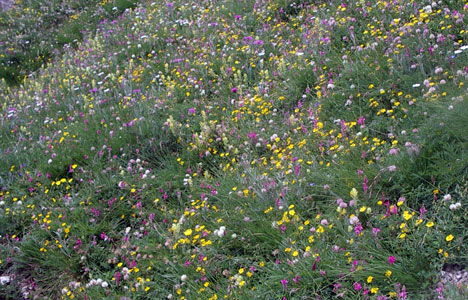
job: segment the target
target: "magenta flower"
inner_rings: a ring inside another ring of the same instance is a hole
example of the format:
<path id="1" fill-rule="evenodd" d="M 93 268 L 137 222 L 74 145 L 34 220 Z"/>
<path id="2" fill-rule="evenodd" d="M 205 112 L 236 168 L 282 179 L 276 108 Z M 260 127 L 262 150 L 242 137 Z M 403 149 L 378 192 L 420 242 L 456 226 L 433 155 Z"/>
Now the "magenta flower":
<path id="1" fill-rule="evenodd" d="M 257 135 L 255 132 L 251 132 L 247 134 L 247 137 L 253 141 L 256 141 L 258 136 Z"/>
<path id="2" fill-rule="evenodd" d="M 403 285 L 401 292 L 398 293 L 398 299 L 405 300 L 407 299 L 406 287 Z"/>
<path id="3" fill-rule="evenodd" d="M 389 256 L 388 261 L 389 264 L 391 265 L 396 262 L 396 258 L 393 256 Z"/>
<path id="4" fill-rule="evenodd" d="M 355 226 L 354 230 L 356 235 L 360 235 L 361 234 L 363 230 L 363 226 L 359 223 Z"/>
<path id="5" fill-rule="evenodd" d="M 280 281 L 283 286 L 284 289 L 287 289 L 288 280 L 285 278 L 284 278 Z"/>
<path id="6" fill-rule="evenodd" d="M 356 282 L 353 284 L 354 290 L 358 291 L 362 289 L 362 287 L 360 283 Z"/>

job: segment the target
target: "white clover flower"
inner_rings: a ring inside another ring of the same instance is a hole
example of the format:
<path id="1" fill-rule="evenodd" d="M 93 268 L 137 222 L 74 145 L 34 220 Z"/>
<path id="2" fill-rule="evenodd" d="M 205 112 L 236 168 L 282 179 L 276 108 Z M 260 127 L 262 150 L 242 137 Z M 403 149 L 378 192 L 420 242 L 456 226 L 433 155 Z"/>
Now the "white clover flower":
<path id="1" fill-rule="evenodd" d="M 355 224 L 359 223 L 359 218 L 356 216 L 352 216 L 349 221 L 351 225 L 355 225 Z"/>

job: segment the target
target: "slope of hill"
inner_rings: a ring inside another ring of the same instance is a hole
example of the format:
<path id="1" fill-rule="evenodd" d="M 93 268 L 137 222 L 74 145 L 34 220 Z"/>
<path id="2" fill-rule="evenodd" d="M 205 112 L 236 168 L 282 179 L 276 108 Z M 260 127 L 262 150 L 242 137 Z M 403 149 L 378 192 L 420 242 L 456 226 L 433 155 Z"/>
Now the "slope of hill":
<path id="1" fill-rule="evenodd" d="M 461 298 L 467 295 L 467 282 L 452 285 L 439 282 L 440 270 L 449 264 L 464 268 L 467 264 L 468 124 L 467 82 L 468 78 L 467 1 L 285 1 L 145 1 L 115 19 L 102 21 L 71 50 L 62 52 L 15 87 L 0 83 L 0 154 L 0 271 L 8 283 L 0 287 L 3 298 L 80 299 L 401 299 Z"/>
<path id="2" fill-rule="evenodd" d="M 82 41 L 83 37 L 95 31 L 99 23 L 119 16 L 125 9 L 134 8 L 138 2 L 137 0 L 105 0 L 101 1 L 91 0 L 66 1 L 58 0 L 39 1 L 35 0 L 26 0 L 14 1 L 7 0 L 0 2 L 0 77 L 6 80 L 9 85 L 19 85 L 25 78 L 45 64 L 49 63 L 65 49 L 66 50 Z"/>

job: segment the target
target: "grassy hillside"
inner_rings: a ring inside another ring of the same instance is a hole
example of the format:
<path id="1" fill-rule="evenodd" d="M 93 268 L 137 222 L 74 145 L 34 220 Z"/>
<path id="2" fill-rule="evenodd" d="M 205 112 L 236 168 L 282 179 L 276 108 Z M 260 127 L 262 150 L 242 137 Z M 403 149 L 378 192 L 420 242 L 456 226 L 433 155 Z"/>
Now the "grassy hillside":
<path id="1" fill-rule="evenodd" d="M 0 47 L 1 51 L 0 58 L 0 77 L 6 80 L 9 85 L 16 85 L 20 83 L 28 76 L 42 66 L 52 62 L 53 58 L 61 54 L 63 50 L 67 51 L 73 46 L 82 41 L 83 37 L 95 31 L 99 23 L 104 22 L 109 19 L 113 19 L 120 15 L 125 9 L 135 8 L 138 0 L 83 0 L 73 1 L 51 0 L 44 1 L 32 0 L 21 0 L 13 1 L 7 0 L 10 4 L 8 10 L 0 11 Z"/>
<path id="2" fill-rule="evenodd" d="M 467 282 L 457 286 L 438 283 L 443 264 L 467 265 L 468 135 L 468 35 L 468 1 L 443 1 L 433 5 L 428 1 L 181 1 L 145 1 L 104 20 L 93 12 L 108 4 L 82 0 L 79 10 L 86 14 L 86 24 L 94 24 L 71 49 L 61 49 L 60 40 L 65 25 L 51 23 L 47 36 L 52 48 L 33 42 L 40 49 L 57 49 L 47 62 L 16 86 L 0 82 L 0 273 L 11 281 L 0 287 L 0 297 L 11 299 L 294 299 L 461 299 L 467 296 Z M 2 58 L 25 54 L 8 73 L 20 80 L 32 70 L 31 49 L 5 50 Z M 24 23 L 27 32 L 39 32 L 35 25 Z M 20 30 L 20 23 L 11 23 L 9 31 Z M 28 15 L 16 9 L 17 17 Z"/>

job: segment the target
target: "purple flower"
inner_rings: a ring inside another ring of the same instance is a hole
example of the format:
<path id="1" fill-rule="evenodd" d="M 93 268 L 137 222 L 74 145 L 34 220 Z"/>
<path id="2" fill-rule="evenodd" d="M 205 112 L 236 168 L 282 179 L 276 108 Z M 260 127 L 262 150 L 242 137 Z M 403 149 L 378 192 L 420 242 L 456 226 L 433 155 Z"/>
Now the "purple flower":
<path id="1" fill-rule="evenodd" d="M 407 298 L 406 287 L 403 285 L 401 292 L 398 293 L 398 299 L 401 300 L 406 300 Z"/>
<path id="2" fill-rule="evenodd" d="M 424 206 L 424 204 L 420 209 L 421 218 L 426 212 L 427 212 L 427 211 Z"/>
<path id="3" fill-rule="evenodd" d="M 255 40 L 254 43 L 256 45 L 263 45 L 264 44 L 263 40 Z"/>
<path id="4" fill-rule="evenodd" d="M 393 256 L 389 256 L 388 261 L 389 264 L 391 265 L 396 262 L 396 258 Z"/>
<path id="5" fill-rule="evenodd" d="M 358 291 L 362 289 L 362 287 L 360 283 L 356 282 L 353 284 L 354 290 Z"/>
<path id="6" fill-rule="evenodd" d="M 377 237 L 377 235 L 381 230 L 378 228 L 373 228 L 372 231 L 374 237 Z"/>
<path id="7" fill-rule="evenodd" d="M 100 236 L 102 240 L 103 239 L 105 241 L 107 241 L 109 238 L 103 231 Z"/>
<path id="8" fill-rule="evenodd" d="M 247 134 L 247 137 L 253 141 L 256 141 L 258 137 L 256 133 L 255 132 L 251 132 Z"/>
<path id="9" fill-rule="evenodd" d="M 365 118 L 361 116 L 361 117 L 358 118 L 358 123 L 359 125 L 364 126 L 365 124 Z"/>
<path id="10" fill-rule="evenodd" d="M 280 281 L 283 286 L 284 289 L 287 289 L 288 280 L 285 278 L 284 278 Z"/>

